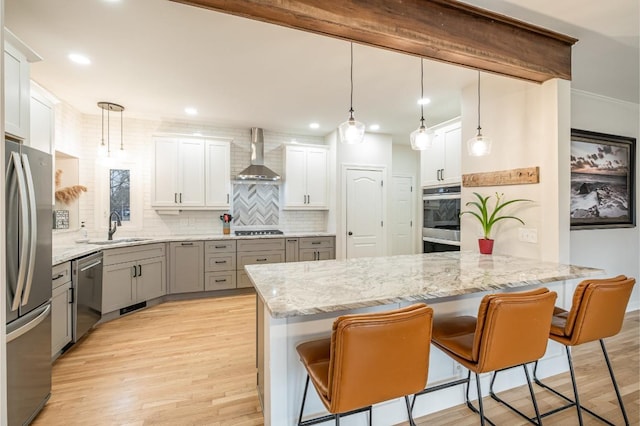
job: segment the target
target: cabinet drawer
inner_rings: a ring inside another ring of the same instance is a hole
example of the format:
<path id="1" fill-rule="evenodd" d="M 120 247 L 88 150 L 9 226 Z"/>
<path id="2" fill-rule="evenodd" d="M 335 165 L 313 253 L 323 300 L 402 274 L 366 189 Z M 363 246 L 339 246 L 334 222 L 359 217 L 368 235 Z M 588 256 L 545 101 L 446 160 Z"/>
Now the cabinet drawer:
<path id="1" fill-rule="evenodd" d="M 232 271 L 236 269 L 236 257 L 235 253 L 231 253 L 224 255 L 205 255 L 205 272 Z"/>
<path id="2" fill-rule="evenodd" d="M 236 288 L 236 271 L 228 271 L 226 272 L 209 272 L 205 273 L 205 291 L 211 291 L 228 289 L 232 289 Z"/>
<path id="3" fill-rule="evenodd" d="M 334 247 L 335 243 L 333 242 L 335 241 L 334 237 L 307 237 L 299 239 L 299 245 L 300 249 L 306 249 L 323 248 Z"/>
<path id="4" fill-rule="evenodd" d="M 239 255 L 241 251 L 242 252 L 255 252 L 259 251 L 280 250 L 285 250 L 285 238 L 263 238 L 261 239 L 255 239 L 241 240 L 237 241 L 237 250 Z"/>
<path id="5" fill-rule="evenodd" d="M 61 264 L 53 266 L 52 269 L 52 290 L 62 285 L 71 281 L 71 262 L 66 262 Z"/>
<path id="6" fill-rule="evenodd" d="M 105 266 L 110 265 L 132 261 L 136 261 L 156 257 L 165 256 L 165 243 L 156 243 L 154 244 L 150 244 L 138 246 L 110 249 L 104 250 L 103 261 Z"/>
<path id="7" fill-rule="evenodd" d="M 217 253 L 235 253 L 236 249 L 236 241 L 205 241 L 205 255 Z"/>
<path id="8" fill-rule="evenodd" d="M 245 265 L 258 264 L 262 264 L 279 263 L 284 262 L 284 251 L 270 251 L 268 252 L 238 253 L 237 262 L 237 269 L 242 270 Z"/>

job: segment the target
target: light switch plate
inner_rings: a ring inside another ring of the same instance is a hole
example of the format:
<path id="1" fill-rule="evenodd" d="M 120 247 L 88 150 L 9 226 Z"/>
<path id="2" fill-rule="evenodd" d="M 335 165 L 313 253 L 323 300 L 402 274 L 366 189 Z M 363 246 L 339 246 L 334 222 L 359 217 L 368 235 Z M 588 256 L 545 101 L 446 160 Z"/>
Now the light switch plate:
<path id="1" fill-rule="evenodd" d="M 518 227 L 518 239 L 523 242 L 533 243 L 537 243 L 538 239 L 537 236 L 537 228 L 524 228 L 520 227 L 519 229 Z"/>

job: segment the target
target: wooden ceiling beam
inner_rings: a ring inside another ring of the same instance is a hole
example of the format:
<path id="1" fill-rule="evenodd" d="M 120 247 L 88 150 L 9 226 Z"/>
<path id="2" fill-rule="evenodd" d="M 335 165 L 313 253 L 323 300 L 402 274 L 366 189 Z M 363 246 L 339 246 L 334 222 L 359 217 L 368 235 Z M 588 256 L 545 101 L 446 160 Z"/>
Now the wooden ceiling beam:
<path id="1" fill-rule="evenodd" d="M 571 49 L 576 39 L 454 0 L 299 0 L 172 0 L 179 2 L 248 18 L 400 52 L 541 83 L 552 78 L 571 79 Z"/>

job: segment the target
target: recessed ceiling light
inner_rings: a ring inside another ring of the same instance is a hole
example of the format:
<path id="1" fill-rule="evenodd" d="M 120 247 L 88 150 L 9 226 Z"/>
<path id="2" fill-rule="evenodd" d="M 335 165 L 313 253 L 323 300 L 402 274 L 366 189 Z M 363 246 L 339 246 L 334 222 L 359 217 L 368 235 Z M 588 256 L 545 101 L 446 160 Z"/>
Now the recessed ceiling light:
<path id="1" fill-rule="evenodd" d="M 73 62 L 82 65 L 87 65 L 91 64 L 91 60 L 87 57 L 83 55 L 75 53 L 69 53 L 68 58 Z"/>
<path id="2" fill-rule="evenodd" d="M 423 99 L 419 99 L 418 102 L 419 105 L 427 105 L 432 101 L 428 98 L 421 98 Z"/>
<path id="3" fill-rule="evenodd" d="M 372 124 L 371 126 L 370 124 L 370 130 L 376 131 L 380 129 L 380 125 L 376 124 Z"/>
<path id="4" fill-rule="evenodd" d="M 310 123 L 309 126 L 311 129 L 318 129 L 320 127 L 319 123 L 317 123 L 313 122 L 315 123 Z"/>
<path id="5" fill-rule="evenodd" d="M 192 107 L 186 107 L 184 110 L 185 113 L 189 115 L 197 115 L 198 113 L 197 109 Z"/>

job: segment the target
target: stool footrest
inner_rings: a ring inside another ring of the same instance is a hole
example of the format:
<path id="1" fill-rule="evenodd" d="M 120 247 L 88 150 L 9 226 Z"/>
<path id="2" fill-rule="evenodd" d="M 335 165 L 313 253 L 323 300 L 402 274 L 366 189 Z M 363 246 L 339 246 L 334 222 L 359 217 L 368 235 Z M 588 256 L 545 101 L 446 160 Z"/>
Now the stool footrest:
<path id="1" fill-rule="evenodd" d="M 538 378 L 534 378 L 535 383 L 567 401 L 569 403 L 560 407 L 551 410 L 544 413 L 541 413 L 541 417 L 546 417 L 572 407 L 576 407 L 576 402 L 565 395 L 561 393 L 540 381 Z M 580 409 L 586 412 L 595 417 L 606 424 L 611 426 L 615 426 L 615 424 L 599 415 L 581 404 Z"/>
<path id="2" fill-rule="evenodd" d="M 299 422 L 299 426 L 309 426 L 321 423 L 336 419 L 336 415 L 332 414 L 328 414 L 323 416 L 310 419 Z M 371 406 L 364 407 L 344 413 L 339 414 L 338 417 L 342 417 L 367 411 L 371 412 Z"/>

